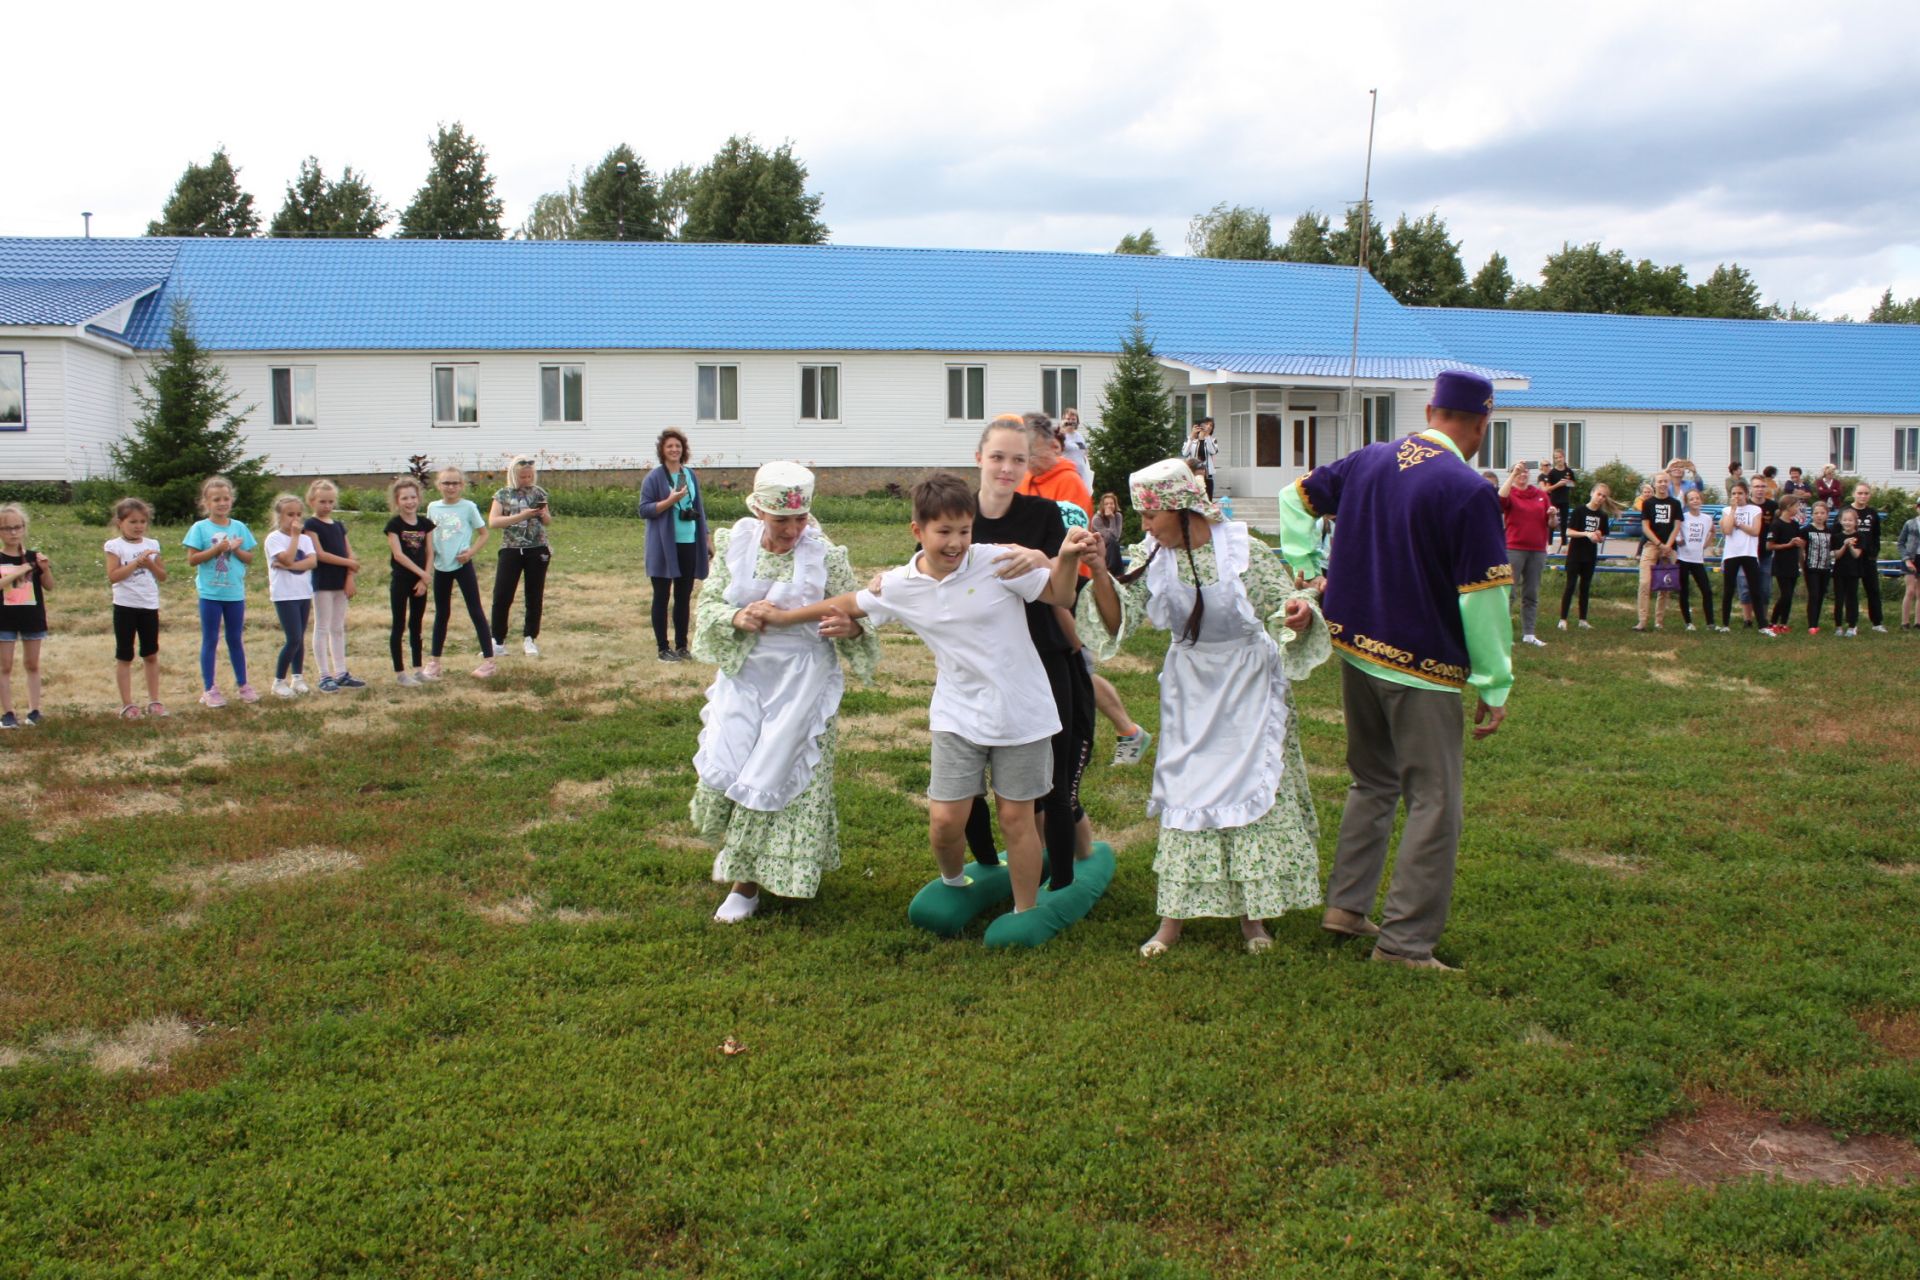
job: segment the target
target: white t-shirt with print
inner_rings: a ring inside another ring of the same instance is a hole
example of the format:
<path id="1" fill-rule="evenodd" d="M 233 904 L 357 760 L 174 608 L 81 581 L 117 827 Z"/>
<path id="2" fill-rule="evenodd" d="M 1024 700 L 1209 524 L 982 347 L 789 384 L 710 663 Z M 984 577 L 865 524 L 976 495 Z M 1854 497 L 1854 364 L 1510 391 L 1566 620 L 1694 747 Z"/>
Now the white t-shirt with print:
<path id="1" fill-rule="evenodd" d="M 1676 558 L 1682 562 L 1697 564 L 1703 563 L 1707 546 L 1711 543 L 1715 522 L 1713 518 L 1703 513 L 1686 513 L 1682 518 L 1680 534 L 1676 544 Z"/>
<path id="2" fill-rule="evenodd" d="M 1046 590 L 1050 572 L 1043 567 L 1006 581 L 997 577 L 995 560 L 1006 548 L 992 544 L 975 544 L 956 571 L 937 581 L 918 569 L 919 557 L 884 574 L 881 595 L 862 589 L 857 595 L 857 605 L 876 625 L 897 620 L 917 633 L 935 656 L 937 673 L 929 720 L 931 731 L 952 733 L 978 746 L 1011 746 L 1051 738 L 1061 727 L 1051 689 L 1028 630 L 1025 608 Z"/>
<path id="3" fill-rule="evenodd" d="M 269 566 L 270 599 L 276 602 L 312 599 L 314 594 L 312 570 L 295 571 L 284 568 L 274 562 L 274 557 L 294 545 L 293 540 L 286 534 L 277 530 L 267 536 L 264 544 Z M 298 545 L 294 557 L 296 561 L 310 558 L 315 552 L 314 542 L 310 535 L 303 532 L 298 535 Z"/>
<path id="4" fill-rule="evenodd" d="M 112 602 L 117 605 L 146 609 L 158 609 L 160 605 L 160 586 L 148 569 L 143 568 L 110 585 Z M 144 538 L 136 542 L 119 536 L 106 541 L 102 546 L 105 552 L 114 556 L 122 566 L 130 564 L 149 551 L 159 553 L 163 545 L 154 538 Z"/>
<path id="5" fill-rule="evenodd" d="M 1759 538 L 1755 535 L 1744 532 L 1739 528 L 1740 523 L 1751 524 L 1761 521 L 1762 509 L 1755 505 L 1747 504 L 1734 509 L 1735 527 L 1725 535 L 1723 557 L 1729 559 L 1739 557 L 1757 557 L 1759 553 Z"/>

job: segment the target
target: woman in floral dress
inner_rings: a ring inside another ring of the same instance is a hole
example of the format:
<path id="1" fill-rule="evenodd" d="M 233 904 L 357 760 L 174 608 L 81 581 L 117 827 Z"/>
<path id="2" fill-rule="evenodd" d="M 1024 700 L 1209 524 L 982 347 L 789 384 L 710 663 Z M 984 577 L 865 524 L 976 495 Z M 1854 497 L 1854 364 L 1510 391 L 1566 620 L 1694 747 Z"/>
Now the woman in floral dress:
<path id="1" fill-rule="evenodd" d="M 838 826 L 833 794 L 835 723 L 845 683 L 838 660 L 844 656 L 858 678 L 869 681 L 880 654 L 876 636 L 853 620 L 838 614 L 815 626 L 774 627 L 763 621 L 771 608 L 793 609 L 858 589 L 846 550 L 830 542 L 809 517 L 814 475 L 794 462 L 775 462 L 759 468 L 748 503 L 751 515 L 716 535 L 710 575 L 696 607 L 692 654 L 720 667 L 702 714 L 691 817 L 701 836 L 718 849 L 712 878 L 732 886 L 714 919 L 735 924 L 756 913 L 762 887 L 781 897 L 812 898 L 824 873 L 840 866 Z"/>
<path id="2" fill-rule="evenodd" d="M 1148 809 L 1162 820 L 1154 867 L 1158 880 L 1159 929 L 1141 948 L 1142 956 L 1157 957 L 1179 940 L 1186 919 L 1237 916 L 1248 951 L 1258 953 L 1272 945 L 1263 921 L 1290 910 L 1319 906 L 1318 827 L 1294 720 L 1288 681 L 1304 677 L 1331 655 L 1330 637 L 1313 593 L 1298 588 L 1284 562 L 1251 537 L 1244 523 L 1227 521 L 1182 459 L 1168 459 L 1130 476 L 1130 491 L 1148 536 L 1127 555 L 1140 569 L 1121 577 L 1117 603 L 1104 591 L 1085 592 L 1079 605 L 1081 635 L 1094 639 L 1098 658 L 1111 658 L 1129 634 L 1143 623 L 1173 632 L 1161 677 L 1161 734 Z M 1107 570 L 1092 560 L 1096 577 Z"/>

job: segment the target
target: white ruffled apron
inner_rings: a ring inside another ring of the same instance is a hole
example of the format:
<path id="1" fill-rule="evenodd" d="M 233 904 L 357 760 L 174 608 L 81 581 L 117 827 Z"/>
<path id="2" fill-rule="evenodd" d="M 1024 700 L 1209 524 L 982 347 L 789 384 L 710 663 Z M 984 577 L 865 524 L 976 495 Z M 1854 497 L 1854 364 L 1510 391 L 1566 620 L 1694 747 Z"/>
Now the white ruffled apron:
<path id="1" fill-rule="evenodd" d="M 841 701 L 845 683 L 832 641 L 819 637 L 815 623 L 761 631 L 737 675 L 719 674 L 707 691 L 695 767 L 701 782 L 747 809 L 779 812 L 806 789 L 820 760 L 822 738 Z M 797 608 L 826 599 L 826 539 L 810 526 L 794 547 L 794 580 L 777 583 L 753 576 L 764 531 L 759 520 L 747 518 L 735 524 L 726 556 L 731 580 L 723 596 L 736 610 L 763 599 L 782 609 Z"/>
<path id="2" fill-rule="evenodd" d="M 1228 522 L 1214 526 L 1212 540 L 1220 581 L 1203 588 L 1205 608 L 1198 641 L 1188 645 L 1181 638 L 1194 603 L 1195 588 L 1178 579 L 1183 550 L 1164 546 L 1147 569 L 1148 620 L 1173 634 L 1161 675 L 1160 734 L 1148 812 L 1160 816 L 1163 827 L 1187 832 L 1248 826 L 1271 809 L 1284 767 L 1286 679 L 1278 647 L 1255 612 L 1241 577 L 1249 563 L 1250 539 L 1244 523 Z"/>

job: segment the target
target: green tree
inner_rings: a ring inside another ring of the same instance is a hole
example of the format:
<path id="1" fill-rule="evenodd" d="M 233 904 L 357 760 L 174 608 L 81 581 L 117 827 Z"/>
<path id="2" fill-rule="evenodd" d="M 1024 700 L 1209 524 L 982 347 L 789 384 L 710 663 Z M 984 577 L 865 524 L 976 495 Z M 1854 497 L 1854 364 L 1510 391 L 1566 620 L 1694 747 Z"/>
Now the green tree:
<path id="1" fill-rule="evenodd" d="M 1804 308 L 1796 302 L 1791 302 L 1784 307 L 1776 302 L 1767 309 L 1767 319 L 1803 322 L 1818 322 L 1823 318 L 1810 308 Z"/>
<path id="2" fill-rule="evenodd" d="M 1131 473 L 1166 458 L 1178 456 L 1182 435 L 1151 343 L 1146 332 L 1144 314 L 1135 310 L 1112 374 L 1103 389 L 1100 426 L 1089 438 L 1089 460 L 1094 473 L 1094 491 L 1128 495 L 1127 480 Z"/>
<path id="3" fill-rule="evenodd" d="M 1270 259 L 1273 255 L 1270 217 L 1265 211 L 1246 206 L 1227 206 L 1223 201 L 1206 212 L 1192 217 L 1187 234 L 1189 252 L 1196 257 L 1247 260 Z"/>
<path id="4" fill-rule="evenodd" d="M 581 214 L 581 192 L 577 173 L 570 172 L 566 188 L 562 191 L 544 193 L 535 199 L 526 218 L 516 233 L 516 238 L 524 240 L 568 240 L 576 238 Z"/>
<path id="5" fill-rule="evenodd" d="M 1695 287 L 1692 313 L 1706 318 L 1761 319 L 1768 317 L 1768 309 L 1762 305 L 1758 288 L 1749 273 L 1737 264 L 1720 264 L 1706 280 Z"/>
<path id="6" fill-rule="evenodd" d="M 1619 249 L 1604 253 L 1596 241 L 1579 247 L 1564 242 L 1561 250 L 1548 256 L 1542 268 L 1542 284 L 1521 286 L 1512 293 L 1511 306 L 1521 309 L 1592 313 L 1631 313 L 1634 299 L 1633 268 Z"/>
<path id="7" fill-rule="evenodd" d="M 239 171 L 233 166 L 224 146 L 216 150 L 206 165 L 188 164 L 158 219 L 147 224 L 147 236 L 250 237 L 258 233 L 260 223 L 252 196 L 239 187 Z"/>
<path id="8" fill-rule="evenodd" d="M 442 125 L 430 145 L 431 163 L 427 178 L 400 219 L 400 238 L 499 239 L 503 236 L 501 217 L 504 205 L 495 194 L 495 181 L 487 168 L 487 153 L 457 121 L 450 126 Z"/>
<path id="9" fill-rule="evenodd" d="M 622 142 L 607 153 L 600 163 L 589 169 L 580 186 L 580 211 L 574 238 L 592 240 L 664 240 L 668 234 L 661 220 L 659 192 L 649 169 L 628 145 Z"/>
<path id="10" fill-rule="evenodd" d="M 1897 301 L 1890 286 L 1869 313 L 1867 318 L 1870 323 L 1920 324 L 1920 295 L 1903 302 Z"/>
<path id="11" fill-rule="evenodd" d="M 681 164 L 675 166 L 662 177 L 659 186 L 659 216 L 662 227 L 669 238 L 679 238 L 685 223 L 688 205 L 699 172 L 689 165 Z"/>
<path id="12" fill-rule="evenodd" d="M 200 484 L 208 475 L 225 474 L 235 484 L 235 515 L 244 519 L 264 508 L 272 482 L 265 456 L 246 457 L 243 421 L 255 406 L 233 413 L 236 398 L 221 367 L 192 338 L 189 310 L 184 300 L 177 300 L 172 311 L 168 347 L 146 372 L 145 387 L 133 389 L 142 412 L 128 436 L 108 447 L 121 480 L 152 503 L 159 524 L 183 523 L 193 518 Z"/>
<path id="13" fill-rule="evenodd" d="M 1148 228 L 1138 233 L 1131 233 L 1123 236 L 1114 250 L 1116 254 L 1123 254 L 1149 256 L 1159 256 L 1163 253 L 1153 229 Z"/>
<path id="14" fill-rule="evenodd" d="M 1506 258 L 1496 250 L 1473 278 L 1464 305 L 1486 308 L 1503 308 L 1507 306 L 1515 287 Z"/>
<path id="15" fill-rule="evenodd" d="M 1344 223 L 1341 229 L 1331 232 L 1327 242 L 1334 261 L 1342 265 L 1359 265 L 1358 248 L 1361 237 L 1362 207 L 1357 203 L 1347 209 Z M 1378 277 L 1387 251 L 1385 234 L 1377 219 L 1370 219 L 1367 226 L 1368 262 L 1369 273 Z"/>
<path id="16" fill-rule="evenodd" d="M 1451 306 L 1467 300 L 1466 278 L 1457 243 L 1449 237 L 1445 223 L 1434 210 L 1424 217 L 1411 223 L 1403 212 L 1390 233 L 1388 250 L 1372 269 L 1382 284 L 1403 304 L 1417 306 Z"/>
<path id="17" fill-rule="evenodd" d="M 1629 310 L 1634 314 L 1672 316 L 1687 316 L 1695 314 L 1696 298 L 1694 288 L 1689 284 L 1685 268 L 1679 265 L 1661 266 L 1648 259 L 1641 259 L 1635 264 L 1631 278 L 1632 299 Z"/>
<path id="18" fill-rule="evenodd" d="M 692 180 L 681 231 L 682 239 L 742 243 L 822 244 L 828 239 L 828 228 L 819 218 L 823 203 L 821 195 L 806 192 L 807 167 L 793 155 L 791 141 L 770 152 L 756 144 L 750 136 L 735 135 Z"/>
<path id="19" fill-rule="evenodd" d="M 328 182 L 315 156 L 302 160 L 297 178 L 288 185 L 284 202 L 269 226 L 270 237 L 372 238 L 390 221 L 390 213 L 363 177 L 348 165 L 337 182 Z"/>
<path id="20" fill-rule="evenodd" d="M 1274 256 L 1285 261 L 1319 264 L 1333 264 L 1334 256 L 1328 244 L 1329 220 L 1316 210 L 1308 209 L 1298 216 L 1292 226 L 1285 242 L 1274 250 Z"/>

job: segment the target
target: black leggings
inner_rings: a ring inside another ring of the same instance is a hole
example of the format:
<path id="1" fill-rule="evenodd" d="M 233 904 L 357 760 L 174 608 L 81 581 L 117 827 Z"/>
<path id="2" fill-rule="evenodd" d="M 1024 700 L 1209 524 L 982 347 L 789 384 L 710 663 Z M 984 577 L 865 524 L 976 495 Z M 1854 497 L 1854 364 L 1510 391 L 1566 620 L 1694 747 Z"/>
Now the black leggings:
<path id="1" fill-rule="evenodd" d="M 1743 556 L 1723 559 L 1722 569 L 1725 579 L 1721 613 L 1722 627 L 1730 624 L 1731 611 L 1736 599 L 1736 580 L 1738 576 L 1744 576 L 1750 600 L 1757 611 L 1766 599 L 1758 557 Z"/>
<path id="2" fill-rule="evenodd" d="M 273 602 L 285 639 L 276 659 L 275 680 L 284 680 L 290 673 L 301 674 L 303 670 L 304 640 L 313 600 L 309 598 Z"/>
<path id="3" fill-rule="evenodd" d="M 1789 563 L 1784 555 L 1777 563 L 1773 576 L 1774 596 L 1769 620 L 1775 627 L 1784 626 L 1791 621 L 1794 598 L 1800 576 L 1797 563 Z M 1784 563 L 1788 565 L 1784 569 L 1779 566 Z"/>
<path id="4" fill-rule="evenodd" d="M 1821 613 L 1831 578 L 1831 569 L 1808 568 L 1805 572 L 1808 593 L 1807 608 L 1807 625 L 1811 628 L 1817 628 L 1820 624 Z"/>
<path id="5" fill-rule="evenodd" d="M 414 587 L 420 580 L 405 569 L 396 569 L 390 579 L 390 609 L 391 613 L 390 652 L 395 673 L 403 673 L 408 669 L 403 661 L 402 640 L 404 630 L 410 641 L 412 666 L 417 669 L 422 665 L 422 628 L 427 600 L 425 594 L 416 594 Z"/>
<path id="6" fill-rule="evenodd" d="M 1095 732 L 1095 710 L 1091 677 L 1081 654 L 1057 651 L 1040 653 L 1063 729 L 1052 738 L 1052 790 L 1034 804 L 1042 818 L 1051 889 L 1059 890 L 1073 883 L 1077 824 L 1085 815 L 1079 801 L 1079 783 L 1091 756 Z M 990 809 L 985 796 L 976 796 L 966 827 L 968 844 L 976 862 L 991 866 L 999 860 L 991 828 Z"/>
<path id="7" fill-rule="evenodd" d="M 432 656 L 437 659 L 443 653 L 448 626 L 452 587 L 458 584 L 470 619 L 475 629 L 483 657 L 491 658 L 494 654 L 488 623 L 481 605 L 477 574 L 472 563 L 468 562 L 451 572 L 435 569 L 433 585 L 435 612 L 432 635 Z"/>
<path id="8" fill-rule="evenodd" d="M 1870 622 L 1874 627 L 1883 625 L 1882 581 L 1876 560 L 1863 560 L 1864 572 L 1860 580 L 1866 599 L 1866 607 Z"/>
<path id="9" fill-rule="evenodd" d="M 1703 619 L 1710 626 L 1713 613 L 1713 591 L 1710 578 L 1704 564 L 1682 560 L 1678 562 L 1681 575 L 1679 599 L 1683 622 L 1692 626 L 1692 616 L 1690 606 L 1690 588 L 1697 583 L 1701 595 Z"/>
<path id="10" fill-rule="evenodd" d="M 524 570 L 526 590 L 523 634 L 530 639 L 537 638 L 540 630 L 544 588 L 551 552 L 547 546 L 526 548 L 502 548 L 499 553 L 492 602 L 492 619 L 496 648 L 506 642 L 510 614 L 519 580 Z"/>
<path id="11" fill-rule="evenodd" d="M 1847 627 L 1857 628 L 1859 620 L 1859 589 L 1861 578 L 1851 575 L 1835 575 L 1834 619 L 1836 628 Z"/>
<path id="12" fill-rule="evenodd" d="M 658 649 L 669 649 L 667 627 L 669 594 L 672 602 L 672 614 L 675 642 L 671 648 L 686 649 L 690 620 L 690 607 L 696 561 L 696 545 L 692 543 L 676 543 L 678 575 L 673 577 L 651 577 L 653 591 L 651 621 Z"/>
<path id="13" fill-rule="evenodd" d="M 1566 579 L 1560 609 L 1560 619 L 1564 622 L 1567 618 L 1570 604 L 1574 601 L 1577 586 L 1579 620 L 1586 621 L 1588 614 L 1589 595 L 1597 562 L 1594 558 L 1577 559 L 1569 553 L 1565 565 Z"/>

